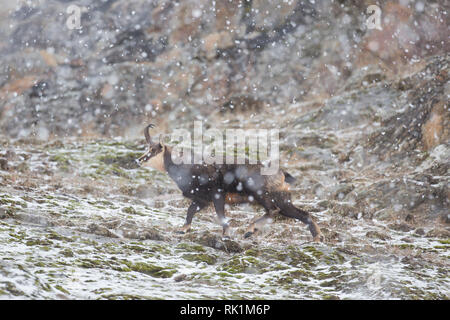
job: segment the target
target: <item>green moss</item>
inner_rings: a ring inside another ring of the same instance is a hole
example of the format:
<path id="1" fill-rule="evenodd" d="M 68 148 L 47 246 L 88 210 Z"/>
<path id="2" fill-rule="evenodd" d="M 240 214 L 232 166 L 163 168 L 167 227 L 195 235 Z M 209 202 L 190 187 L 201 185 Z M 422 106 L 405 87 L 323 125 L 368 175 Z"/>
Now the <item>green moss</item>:
<path id="1" fill-rule="evenodd" d="M 74 255 L 72 251 L 73 250 L 71 250 L 67 248 L 61 251 L 61 255 L 63 255 L 65 257 L 73 257 Z"/>
<path id="2" fill-rule="evenodd" d="M 65 155 L 59 154 L 58 154 L 51 156 L 49 159 L 49 161 L 56 162 L 59 169 L 63 170 L 61 171 L 66 171 L 66 172 L 70 170 L 71 164 L 70 159 Z"/>
<path id="3" fill-rule="evenodd" d="M 302 265 L 302 266 L 310 268 L 316 265 L 316 261 L 310 256 L 304 253 L 297 248 L 294 248 L 290 247 L 288 253 L 288 257 L 290 261 L 289 263 L 290 265 L 295 266 Z"/>
<path id="4" fill-rule="evenodd" d="M 171 254 L 171 252 L 166 246 L 160 245 L 152 245 L 150 249 L 149 250 L 153 252 L 155 252 L 166 255 L 169 254 Z"/>
<path id="5" fill-rule="evenodd" d="M 336 279 L 332 279 L 334 280 L 326 281 L 323 282 L 319 285 L 322 287 L 334 287 L 338 284 L 338 280 Z"/>
<path id="6" fill-rule="evenodd" d="M 186 254 L 182 256 L 182 258 L 189 261 L 198 262 L 204 262 L 210 265 L 212 265 L 216 263 L 217 262 L 217 258 L 215 256 L 203 253 L 199 254 Z"/>
<path id="7" fill-rule="evenodd" d="M 233 276 L 226 272 L 220 272 L 216 273 L 216 275 L 222 278 L 230 277 L 234 277 Z"/>
<path id="8" fill-rule="evenodd" d="M 267 271 L 265 268 L 269 267 L 269 263 L 261 261 L 251 256 L 239 256 L 237 255 L 225 263 L 221 266 L 221 270 L 226 271 L 233 274 L 240 273 L 263 273 Z"/>
<path id="9" fill-rule="evenodd" d="M 279 277 L 276 281 L 278 284 L 283 285 L 290 284 L 294 282 L 294 278 L 293 278 L 289 276 L 281 276 L 283 277 Z"/>
<path id="10" fill-rule="evenodd" d="M 143 273 L 154 277 L 163 278 L 168 278 L 172 277 L 173 274 L 177 272 L 176 270 L 162 267 L 147 263 L 141 262 L 136 263 L 132 263 L 127 261 L 124 261 L 125 265 L 133 271 Z"/>
<path id="11" fill-rule="evenodd" d="M 350 262 L 351 265 L 355 267 L 356 266 L 362 265 L 363 264 L 363 260 L 362 259 L 358 257 L 354 257 Z"/>
<path id="12" fill-rule="evenodd" d="M 129 214 L 136 215 L 144 216 L 146 215 L 142 213 L 135 210 L 134 208 L 130 206 L 131 207 L 126 207 L 122 208 L 122 212 Z"/>
<path id="13" fill-rule="evenodd" d="M 45 291 L 50 292 L 51 290 L 51 286 L 48 284 L 47 283 L 43 284 L 40 283 L 40 287 Z"/>
<path id="14" fill-rule="evenodd" d="M 113 204 L 112 202 L 105 200 L 99 200 L 101 201 L 97 201 L 97 203 L 101 203 L 100 204 L 111 208 L 115 208 L 114 202 Z"/>
<path id="15" fill-rule="evenodd" d="M 0 205 L 9 205 L 9 208 L 13 208 L 15 209 L 16 207 L 27 208 L 28 206 L 26 202 L 17 201 L 3 196 L 0 199 Z"/>
<path id="16" fill-rule="evenodd" d="M 255 249 L 249 249 L 245 251 L 244 254 L 244 255 L 256 257 L 259 255 L 259 251 Z"/>
<path id="17" fill-rule="evenodd" d="M 13 217 L 18 210 L 19 212 L 19 209 L 15 207 L 11 206 L 7 207 L 5 207 L 5 212 L 7 216 Z"/>
<path id="18" fill-rule="evenodd" d="M 345 258 L 337 252 L 333 252 L 332 254 L 325 256 L 324 260 L 328 265 L 335 264 L 342 264 L 345 262 Z"/>
<path id="19" fill-rule="evenodd" d="M 397 244 L 399 245 L 394 245 L 394 247 L 396 247 L 400 249 L 413 249 L 416 247 L 412 244 Z"/>
<path id="20" fill-rule="evenodd" d="M 109 165 L 113 164 L 117 166 L 119 166 L 126 169 L 133 169 L 138 168 L 136 161 L 142 154 L 142 152 L 130 152 L 125 154 L 121 153 L 117 153 L 99 156 L 97 159 L 100 161 L 105 163 Z"/>
<path id="21" fill-rule="evenodd" d="M 322 299 L 327 300 L 340 300 L 340 298 L 339 297 L 335 295 L 331 295 L 323 294 L 322 297 Z"/>
<path id="22" fill-rule="evenodd" d="M 55 289 L 56 289 L 66 294 L 70 294 L 69 291 L 68 291 L 61 286 L 59 285 L 55 285 Z"/>
<path id="23" fill-rule="evenodd" d="M 45 239 L 31 239 L 33 240 L 28 240 L 26 243 L 27 246 L 41 245 L 44 246 L 52 245 L 54 243 L 50 241 Z"/>
<path id="24" fill-rule="evenodd" d="M 46 266 L 43 262 L 39 261 L 40 262 L 36 262 L 34 265 L 37 267 L 46 267 Z"/>
<path id="25" fill-rule="evenodd" d="M 308 246 L 304 248 L 304 250 L 310 253 L 311 253 L 311 255 L 318 259 L 320 259 L 324 254 L 324 253 L 316 249 L 316 248 L 312 246 Z"/>
<path id="26" fill-rule="evenodd" d="M 104 295 L 100 296 L 104 299 L 115 300 L 143 300 L 156 299 L 153 297 L 148 297 L 136 295 L 126 294 L 111 294 L 109 295 Z"/>
<path id="27" fill-rule="evenodd" d="M 125 248 L 136 252 L 141 253 L 147 251 L 147 249 L 141 246 L 135 245 L 127 245 L 129 246 L 125 246 Z"/>
<path id="28" fill-rule="evenodd" d="M 102 268 L 104 265 L 105 264 L 101 262 L 103 261 L 98 260 L 85 258 L 86 259 L 81 259 L 80 263 L 80 267 L 85 268 Z"/>
<path id="29" fill-rule="evenodd" d="M 71 238 L 63 236 L 51 230 L 48 236 L 47 235 L 48 239 L 60 241 L 68 242 L 72 242 L 75 241 Z"/>
<path id="30" fill-rule="evenodd" d="M 11 282 L 7 282 L 6 285 L 5 289 L 7 293 L 11 294 L 15 296 L 24 296 L 25 294 L 24 292 L 20 290 Z"/>
<path id="31" fill-rule="evenodd" d="M 315 276 L 315 278 L 319 280 L 323 280 L 333 278 L 339 277 L 337 276 L 341 275 L 341 272 L 337 271 L 335 272 L 326 273 L 324 272 L 318 272 Z"/>
<path id="32" fill-rule="evenodd" d="M 289 274 L 289 276 L 294 278 L 299 279 L 303 281 L 308 281 L 312 279 L 314 277 L 312 272 L 309 271 L 301 269 L 297 269 L 299 270 L 291 271 Z"/>
<path id="33" fill-rule="evenodd" d="M 206 251 L 203 246 L 194 244 L 180 243 L 182 244 L 178 244 L 176 248 L 184 251 L 193 252 L 206 252 Z"/>

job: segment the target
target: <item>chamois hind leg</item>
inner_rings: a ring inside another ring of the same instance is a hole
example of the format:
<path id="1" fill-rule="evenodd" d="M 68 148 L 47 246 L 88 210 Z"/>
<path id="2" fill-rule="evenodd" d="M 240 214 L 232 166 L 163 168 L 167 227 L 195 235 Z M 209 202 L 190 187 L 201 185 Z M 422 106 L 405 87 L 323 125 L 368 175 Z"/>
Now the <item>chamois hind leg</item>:
<path id="1" fill-rule="evenodd" d="M 251 236 L 256 232 L 262 228 L 265 223 L 267 223 L 268 220 L 274 216 L 275 212 L 277 209 L 275 205 L 267 198 L 262 197 L 256 194 L 253 196 L 258 203 L 263 206 L 266 212 L 263 216 L 258 218 L 254 220 L 253 221 L 247 229 L 244 235 L 244 238 L 247 238 Z"/>
<path id="2" fill-rule="evenodd" d="M 226 238 L 230 238 L 229 233 L 229 226 L 227 222 L 226 223 L 225 210 L 225 198 L 223 193 L 221 192 L 215 192 L 214 194 L 213 201 L 216 212 L 220 223 L 223 228 L 223 237 Z"/>
<path id="3" fill-rule="evenodd" d="M 271 212 L 267 212 L 267 213 L 260 217 L 254 220 L 247 229 L 244 235 L 244 238 L 248 238 L 263 227 L 263 226 L 269 219 L 273 217 L 273 213 Z"/>
<path id="4" fill-rule="evenodd" d="M 206 206 L 208 204 L 205 202 L 197 201 L 193 201 L 189 207 L 187 213 L 185 224 L 176 231 L 176 233 L 184 234 L 190 230 L 192 221 L 194 215 Z"/>
<path id="5" fill-rule="evenodd" d="M 293 218 L 299 220 L 307 225 L 313 237 L 314 242 L 322 242 L 324 238 L 317 223 L 312 219 L 311 215 L 307 212 L 298 208 L 292 204 L 291 197 L 289 193 L 284 192 L 282 193 L 278 193 L 273 195 L 276 204 L 280 209 L 280 213 L 285 216 Z"/>
<path id="6" fill-rule="evenodd" d="M 292 205 L 293 209 L 285 211 L 281 210 L 280 213 L 286 216 L 294 218 L 299 220 L 308 225 L 309 230 L 311 233 L 313 237 L 314 242 L 323 242 L 324 238 L 319 227 L 315 221 L 314 221 L 309 213 L 298 208 Z"/>

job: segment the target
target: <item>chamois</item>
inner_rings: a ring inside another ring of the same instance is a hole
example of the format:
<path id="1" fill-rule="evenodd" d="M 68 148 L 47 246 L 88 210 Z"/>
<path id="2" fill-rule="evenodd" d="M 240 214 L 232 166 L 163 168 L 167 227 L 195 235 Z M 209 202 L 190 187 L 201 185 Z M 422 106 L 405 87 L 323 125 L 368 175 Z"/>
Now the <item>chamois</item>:
<path id="1" fill-rule="evenodd" d="M 263 164 L 175 164 L 172 160 L 172 148 L 159 142 L 154 142 L 151 137 L 149 131 L 155 125 L 149 124 L 144 130 L 145 138 L 148 144 L 148 151 L 137 160 L 140 166 L 153 168 L 168 174 L 181 190 L 183 195 L 192 201 L 188 209 L 185 223 L 177 232 L 182 233 L 189 232 L 194 215 L 212 202 L 222 227 L 224 237 L 229 237 L 229 228 L 225 216 L 225 203 L 236 203 L 255 202 L 263 206 L 266 212 L 263 216 L 253 221 L 248 228 L 244 236 L 246 239 L 261 228 L 263 224 L 277 212 L 285 216 L 297 219 L 307 224 L 315 242 L 324 241 L 320 229 L 309 213 L 296 207 L 292 203 L 288 184 L 296 180 L 289 174 L 281 170 L 272 175 L 261 175 L 260 171 Z"/>

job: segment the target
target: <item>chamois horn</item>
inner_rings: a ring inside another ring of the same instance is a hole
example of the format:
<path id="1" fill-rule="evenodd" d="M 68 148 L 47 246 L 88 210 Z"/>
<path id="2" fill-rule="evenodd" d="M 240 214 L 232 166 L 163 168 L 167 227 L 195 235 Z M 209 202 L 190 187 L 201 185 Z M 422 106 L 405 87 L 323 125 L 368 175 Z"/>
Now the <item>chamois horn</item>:
<path id="1" fill-rule="evenodd" d="M 152 140 L 149 132 L 150 128 L 154 128 L 156 126 L 153 124 L 149 124 L 149 126 L 148 124 L 144 130 L 144 132 L 145 138 L 148 144 L 151 145 L 153 144 L 153 141 Z"/>

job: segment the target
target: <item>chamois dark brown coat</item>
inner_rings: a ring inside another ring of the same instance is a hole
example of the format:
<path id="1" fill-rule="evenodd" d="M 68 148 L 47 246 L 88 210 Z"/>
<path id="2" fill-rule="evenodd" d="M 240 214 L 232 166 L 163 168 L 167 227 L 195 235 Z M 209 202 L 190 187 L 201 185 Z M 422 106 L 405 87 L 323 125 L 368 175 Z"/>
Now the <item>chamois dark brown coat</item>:
<path id="1" fill-rule="evenodd" d="M 229 229 L 225 216 L 225 203 L 257 203 L 264 207 L 266 214 L 253 222 L 245 233 L 245 237 L 249 237 L 259 229 L 272 216 L 277 213 L 300 220 L 307 225 L 315 241 L 322 241 L 323 237 L 318 226 L 314 221 L 309 213 L 298 208 L 292 204 L 288 183 L 295 180 L 291 175 L 281 170 L 272 175 L 261 175 L 262 164 L 175 164 L 172 160 L 171 147 L 152 141 L 148 130 L 154 126 L 149 124 L 144 131 L 149 148 L 147 152 L 137 160 L 141 166 L 148 166 L 167 173 L 177 185 L 184 196 L 193 201 L 188 209 L 185 224 L 177 231 L 181 233 L 189 231 L 194 215 L 212 202 L 214 206 L 220 222 L 223 228 L 223 235 L 227 237 Z"/>

